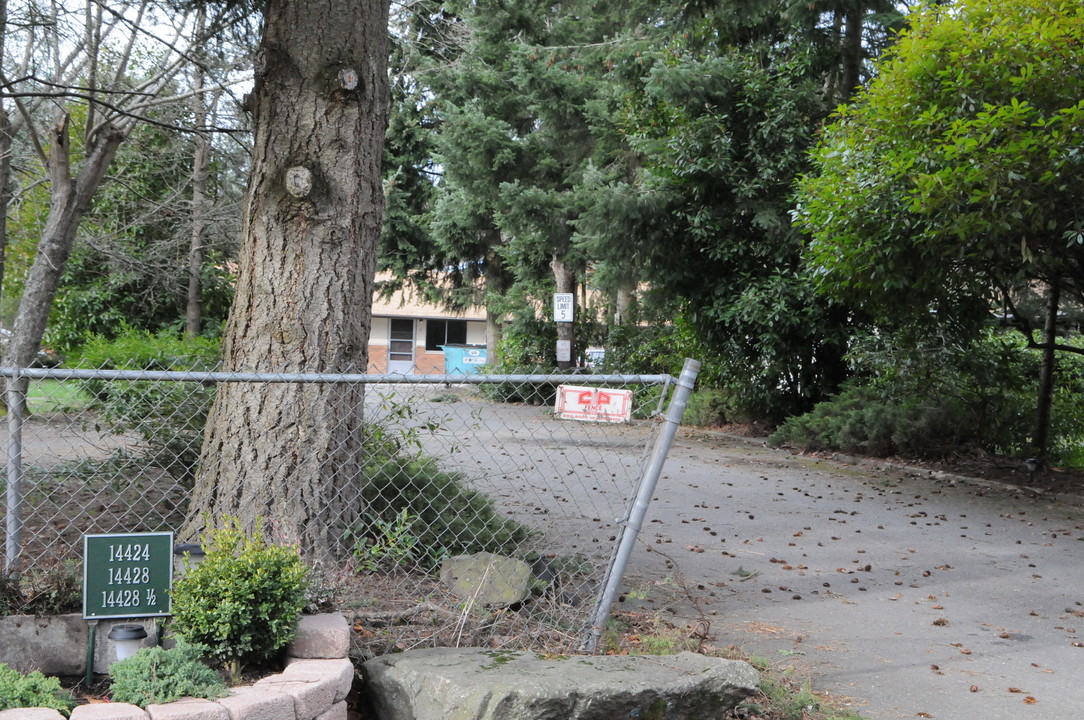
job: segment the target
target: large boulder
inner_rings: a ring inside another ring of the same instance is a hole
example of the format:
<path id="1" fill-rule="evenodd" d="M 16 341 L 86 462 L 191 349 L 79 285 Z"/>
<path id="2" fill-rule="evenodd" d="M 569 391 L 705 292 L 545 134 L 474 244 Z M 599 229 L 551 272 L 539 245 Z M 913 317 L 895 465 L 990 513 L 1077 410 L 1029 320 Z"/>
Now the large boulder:
<path id="1" fill-rule="evenodd" d="M 382 656 L 366 662 L 362 670 L 380 720 L 634 720 L 708 720 L 719 717 L 758 688 L 758 672 L 747 663 L 704 656 L 687 652 L 669 656 L 544 656 L 531 652 L 476 649 L 435 648 Z"/>

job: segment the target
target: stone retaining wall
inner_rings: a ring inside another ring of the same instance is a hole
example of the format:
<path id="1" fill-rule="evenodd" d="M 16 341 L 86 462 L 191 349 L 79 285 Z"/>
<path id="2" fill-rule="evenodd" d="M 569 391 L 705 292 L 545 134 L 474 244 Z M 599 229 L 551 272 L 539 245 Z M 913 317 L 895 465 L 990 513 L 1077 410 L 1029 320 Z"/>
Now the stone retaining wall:
<path id="1" fill-rule="evenodd" d="M 297 636 L 288 649 L 287 665 L 282 673 L 264 678 L 251 686 L 233 688 L 228 696 L 214 701 L 187 698 L 166 704 L 150 705 L 145 709 L 125 703 L 98 703 L 78 706 L 71 713 L 71 720 L 347 720 L 346 698 L 355 677 L 354 666 L 349 658 L 350 628 L 342 614 L 303 616 L 299 626 Z M 0 710 L 0 720 L 64 720 L 57 711 L 38 708 Z"/>

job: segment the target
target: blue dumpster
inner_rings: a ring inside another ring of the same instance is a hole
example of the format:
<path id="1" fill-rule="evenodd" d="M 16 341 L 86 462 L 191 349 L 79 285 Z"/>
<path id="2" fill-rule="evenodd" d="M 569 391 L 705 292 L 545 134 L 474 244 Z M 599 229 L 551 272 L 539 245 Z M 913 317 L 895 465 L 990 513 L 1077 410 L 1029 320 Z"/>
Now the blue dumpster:
<path id="1" fill-rule="evenodd" d="M 454 345 L 440 345 L 444 353 L 445 374 L 470 374 L 480 372 L 487 359 L 487 350 L 485 346 L 465 345 Z"/>

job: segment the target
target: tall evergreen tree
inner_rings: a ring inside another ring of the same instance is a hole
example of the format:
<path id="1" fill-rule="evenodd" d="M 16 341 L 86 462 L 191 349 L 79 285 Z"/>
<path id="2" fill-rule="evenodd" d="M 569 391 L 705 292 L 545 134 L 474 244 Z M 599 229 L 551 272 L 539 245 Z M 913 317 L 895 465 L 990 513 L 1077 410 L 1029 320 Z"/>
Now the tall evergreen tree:
<path id="1" fill-rule="evenodd" d="M 583 182 L 592 167 L 617 162 L 606 87 L 614 68 L 610 59 L 620 35 L 650 16 L 653 3 L 485 1 L 444 3 L 440 12 L 418 13 L 416 37 L 427 38 L 427 61 L 414 72 L 432 98 L 429 116 L 439 130 L 435 143 L 436 164 L 443 176 L 429 218 L 436 262 L 461 277 L 461 290 L 484 276 L 492 343 L 500 336 L 499 321 L 518 310 L 533 320 L 533 305 L 545 302 L 552 291 L 570 292 L 583 287 L 589 263 L 574 241 L 576 222 L 584 207 Z"/>
<path id="2" fill-rule="evenodd" d="M 801 269 L 802 236 L 791 227 L 792 183 L 809 165 L 807 154 L 822 119 L 863 80 L 868 53 L 887 36 L 890 3 L 842 1 L 833 3 L 763 2 L 759 3 L 703 2 L 673 21 L 675 32 L 649 56 L 636 59 L 642 70 L 628 89 L 625 133 L 644 164 L 629 180 L 599 179 L 590 212 L 581 223 L 582 242 L 593 257 L 621 268 L 634 252 L 656 305 L 666 307 L 668 317 L 679 311 L 698 328 L 713 355 L 709 362 L 750 411 L 775 419 L 804 409 L 836 388 L 846 373 L 842 358 L 852 317 L 844 308 L 819 298 Z"/>

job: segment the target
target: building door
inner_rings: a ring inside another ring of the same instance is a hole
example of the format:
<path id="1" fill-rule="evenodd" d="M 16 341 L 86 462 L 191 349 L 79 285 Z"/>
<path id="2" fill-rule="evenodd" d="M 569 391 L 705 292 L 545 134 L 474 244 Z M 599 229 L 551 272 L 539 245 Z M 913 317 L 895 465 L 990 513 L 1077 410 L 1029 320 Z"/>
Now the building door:
<path id="1" fill-rule="evenodd" d="M 388 355 L 388 373 L 414 375 L 415 365 L 414 351 L 415 347 L 415 335 L 414 331 L 415 323 L 414 319 L 403 319 L 391 318 L 390 323 L 389 350 Z"/>

